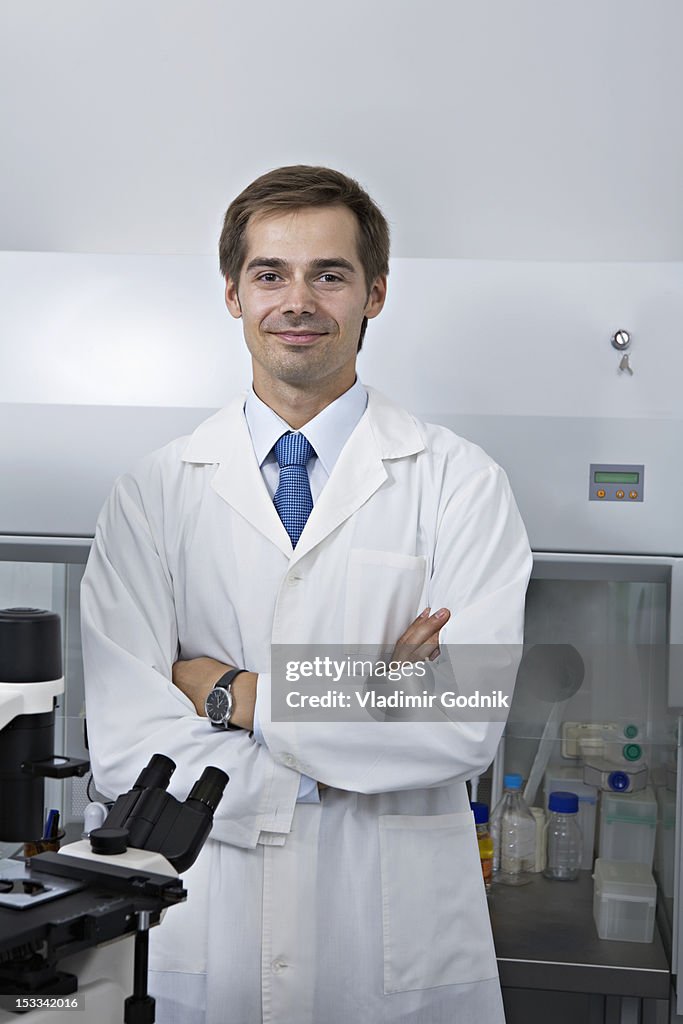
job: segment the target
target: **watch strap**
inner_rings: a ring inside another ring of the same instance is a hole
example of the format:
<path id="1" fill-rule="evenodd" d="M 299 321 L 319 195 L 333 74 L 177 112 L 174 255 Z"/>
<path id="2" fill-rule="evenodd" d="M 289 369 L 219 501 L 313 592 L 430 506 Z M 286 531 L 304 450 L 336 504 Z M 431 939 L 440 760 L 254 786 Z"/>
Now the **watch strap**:
<path id="1" fill-rule="evenodd" d="M 232 697 L 232 685 L 234 680 L 238 675 L 247 671 L 247 670 L 239 668 L 234 668 L 229 670 L 215 683 L 213 688 L 221 687 L 229 691 Z M 240 727 L 228 721 L 225 726 L 228 730 L 238 730 Z"/>

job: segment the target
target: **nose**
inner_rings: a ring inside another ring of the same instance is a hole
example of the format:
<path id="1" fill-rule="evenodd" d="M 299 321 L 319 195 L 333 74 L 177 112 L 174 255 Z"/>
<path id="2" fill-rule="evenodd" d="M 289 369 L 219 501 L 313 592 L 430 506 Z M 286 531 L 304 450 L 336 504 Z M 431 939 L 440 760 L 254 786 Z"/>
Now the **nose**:
<path id="1" fill-rule="evenodd" d="M 287 313 L 299 316 L 307 314 L 312 314 L 316 311 L 315 297 L 305 278 L 293 278 L 281 296 L 280 310 L 283 314 Z"/>

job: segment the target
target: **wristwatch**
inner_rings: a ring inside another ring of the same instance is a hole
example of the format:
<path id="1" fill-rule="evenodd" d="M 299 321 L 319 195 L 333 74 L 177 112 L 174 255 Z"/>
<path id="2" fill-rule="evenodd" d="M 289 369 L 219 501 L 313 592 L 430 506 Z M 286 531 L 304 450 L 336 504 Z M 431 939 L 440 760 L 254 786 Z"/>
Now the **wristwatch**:
<path id="1" fill-rule="evenodd" d="M 248 670 L 236 668 L 228 671 L 219 679 L 207 696 L 205 702 L 205 712 L 213 727 L 235 730 L 238 726 L 231 724 L 230 719 L 233 711 L 234 701 L 232 690 L 233 681 L 239 674 Z"/>

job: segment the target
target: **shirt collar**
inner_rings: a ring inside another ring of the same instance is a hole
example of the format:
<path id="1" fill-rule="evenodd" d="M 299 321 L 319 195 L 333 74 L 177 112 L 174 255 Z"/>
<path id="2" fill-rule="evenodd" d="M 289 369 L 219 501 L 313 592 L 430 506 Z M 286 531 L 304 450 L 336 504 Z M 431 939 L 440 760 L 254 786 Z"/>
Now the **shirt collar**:
<path id="1" fill-rule="evenodd" d="M 368 402 L 368 393 L 357 377 L 352 387 L 327 406 L 299 430 L 309 440 L 329 477 L 345 444 L 364 413 Z M 258 465 L 262 466 L 278 439 L 286 432 L 294 429 L 257 396 L 252 386 L 247 394 L 244 411 Z"/>

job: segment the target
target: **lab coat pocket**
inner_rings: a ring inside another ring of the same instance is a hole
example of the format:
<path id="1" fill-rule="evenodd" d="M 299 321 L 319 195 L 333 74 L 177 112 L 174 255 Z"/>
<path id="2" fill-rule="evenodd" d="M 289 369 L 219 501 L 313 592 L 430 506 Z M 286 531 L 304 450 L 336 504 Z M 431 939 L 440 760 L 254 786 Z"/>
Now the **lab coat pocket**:
<path id="1" fill-rule="evenodd" d="M 347 572 L 344 641 L 351 644 L 393 645 L 422 609 L 418 607 L 425 582 L 427 562 L 426 557 L 381 550 L 355 548 L 349 552 Z"/>
<path id="2" fill-rule="evenodd" d="M 384 959 L 384 994 L 474 982 L 497 977 L 497 968 L 472 814 L 467 812 L 428 816 L 385 815 L 379 817 Z"/>

